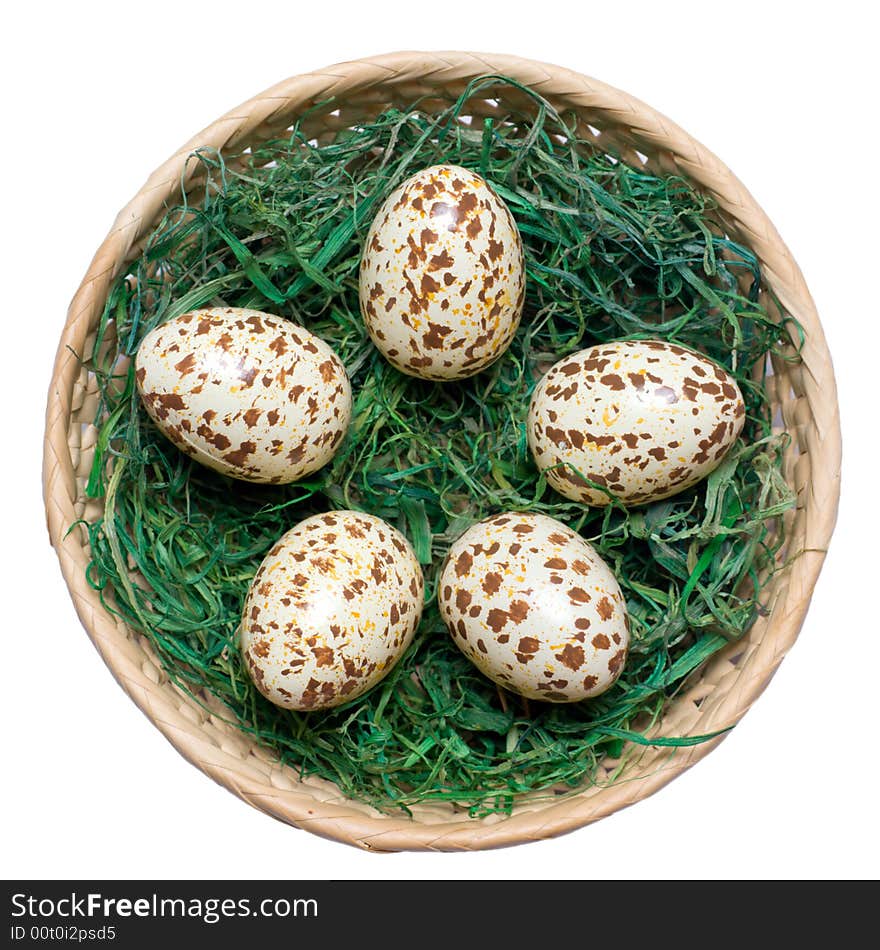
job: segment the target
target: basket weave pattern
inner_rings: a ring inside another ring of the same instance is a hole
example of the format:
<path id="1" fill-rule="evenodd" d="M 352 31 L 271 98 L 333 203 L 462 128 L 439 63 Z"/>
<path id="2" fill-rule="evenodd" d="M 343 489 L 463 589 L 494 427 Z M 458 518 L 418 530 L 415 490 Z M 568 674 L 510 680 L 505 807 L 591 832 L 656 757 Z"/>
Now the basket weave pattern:
<path id="1" fill-rule="evenodd" d="M 798 555 L 765 589 L 767 611 L 745 637 L 711 659 L 670 705 L 658 732 L 671 735 L 707 733 L 734 725 L 760 694 L 799 632 L 835 521 L 839 491 L 840 429 L 833 371 L 819 319 L 799 269 L 768 218 L 725 165 L 673 123 L 632 97 L 590 78 L 562 68 L 504 55 L 401 52 L 343 64 L 286 80 L 228 113 L 188 142 L 154 173 L 118 216 L 71 304 L 58 352 L 48 399 L 44 464 L 44 491 L 50 536 L 81 622 L 122 687 L 184 757 L 253 806 L 290 824 L 365 848 L 383 851 L 409 849 L 464 850 L 493 847 L 550 837 L 592 822 L 649 795 L 708 753 L 719 740 L 679 750 L 646 749 L 628 765 L 625 783 L 523 799 L 510 815 L 475 820 L 448 804 L 427 804 L 415 807 L 413 817 L 386 815 L 344 797 L 330 782 L 301 778 L 239 731 L 176 689 L 162 672 L 146 640 L 108 612 L 85 580 L 90 556 L 84 528 L 69 529 L 78 518 L 94 519 L 101 504 L 84 496 L 98 431 L 92 425 L 97 407 L 95 382 L 82 362 L 90 356 L 95 329 L 111 283 L 139 253 L 142 242 L 184 186 L 193 185 L 197 163 L 186 161 L 191 152 L 204 145 L 231 152 L 279 134 L 302 112 L 333 97 L 333 101 L 310 117 L 305 131 L 321 141 L 340 128 L 420 98 L 423 110 L 442 110 L 477 76 L 503 74 L 533 88 L 559 109 L 577 114 L 580 130 L 634 163 L 644 162 L 650 170 L 681 174 L 715 199 L 728 232 L 754 249 L 782 311 L 797 317 L 807 335 L 800 362 L 775 361 L 768 385 L 777 416 L 792 438 L 785 460 L 785 477 L 797 493 L 797 506 L 787 517 L 787 552 Z M 526 108 L 526 97 L 506 88 L 501 102 L 487 97 L 469 111 L 503 117 L 505 104 Z"/>

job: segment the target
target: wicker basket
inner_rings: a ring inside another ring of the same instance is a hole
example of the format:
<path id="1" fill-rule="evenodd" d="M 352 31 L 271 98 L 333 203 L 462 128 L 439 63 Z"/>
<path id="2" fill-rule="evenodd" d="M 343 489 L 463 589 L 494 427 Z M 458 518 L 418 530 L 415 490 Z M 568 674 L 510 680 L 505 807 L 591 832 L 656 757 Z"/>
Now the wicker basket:
<path id="1" fill-rule="evenodd" d="M 289 824 L 365 848 L 384 851 L 411 849 L 463 850 L 493 847 L 550 837 L 583 826 L 651 794 L 710 751 L 719 740 L 678 751 L 647 749 L 628 768 L 628 781 L 537 800 L 523 799 L 509 816 L 475 820 L 445 804 L 416 807 L 412 818 L 384 814 L 345 798 L 331 783 L 301 779 L 260 747 L 173 687 L 160 669 L 147 642 L 106 611 L 86 581 L 89 552 L 85 531 L 70 526 L 90 510 L 84 492 L 95 444 L 95 384 L 77 354 L 88 357 L 109 284 L 138 253 L 141 242 L 196 170 L 186 157 L 199 145 L 235 150 L 278 133 L 303 111 L 333 96 L 333 102 L 309 118 L 308 132 L 317 137 L 421 96 L 423 109 L 443 109 L 476 76 L 502 73 L 534 88 L 558 107 L 574 110 L 587 131 L 622 155 L 656 170 L 680 173 L 717 200 L 729 232 L 752 247 L 783 310 L 797 317 L 807 333 L 802 363 L 776 363 L 769 384 L 778 416 L 793 438 L 786 458 L 786 477 L 797 492 L 797 507 L 790 515 L 788 553 L 799 553 L 768 587 L 767 611 L 746 637 L 710 660 L 669 707 L 660 731 L 682 735 L 712 732 L 735 724 L 762 691 L 799 632 L 834 524 L 839 492 L 840 441 L 835 382 L 822 328 L 800 271 L 769 220 L 741 184 L 719 160 L 668 119 L 624 93 L 567 69 L 503 55 L 401 52 L 343 64 L 286 80 L 225 115 L 191 140 L 155 172 L 121 213 L 96 255 L 70 307 L 59 347 L 48 402 L 44 465 L 44 489 L 50 535 L 81 621 L 122 687 L 184 757 L 250 804 Z M 489 92 L 471 111 L 502 115 L 514 91 Z"/>

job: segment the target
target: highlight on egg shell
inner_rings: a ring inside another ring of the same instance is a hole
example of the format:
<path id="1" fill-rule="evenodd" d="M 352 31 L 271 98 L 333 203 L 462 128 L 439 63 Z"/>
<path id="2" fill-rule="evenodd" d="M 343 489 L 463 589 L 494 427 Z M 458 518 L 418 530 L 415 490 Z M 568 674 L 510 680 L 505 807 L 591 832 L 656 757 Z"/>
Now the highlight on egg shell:
<path id="1" fill-rule="evenodd" d="M 238 308 L 212 308 L 185 313 L 153 329 L 143 338 L 136 356 L 136 383 L 145 408 L 160 430 L 181 450 L 203 464 L 233 478 L 260 483 L 290 483 L 316 471 L 332 459 L 350 424 L 352 400 L 350 383 L 341 360 L 324 341 L 286 319 L 258 311 Z"/>
<path id="2" fill-rule="evenodd" d="M 502 687 L 529 698 L 554 702 L 576 702 L 599 695 L 613 685 L 625 665 L 630 636 L 625 602 L 615 575 L 591 545 L 564 524 L 545 515 L 509 512 L 486 519 L 474 525 L 452 545 L 437 585 L 440 612 L 456 645 L 487 677 Z"/>
<path id="3" fill-rule="evenodd" d="M 474 375 L 498 359 L 510 345 L 520 321 L 523 306 L 525 282 L 522 244 L 517 226 L 506 205 L 479 175 L 456 165 L 436 165 L 417 173 L 396 189 L 381 206 L 367 235 L 360 268 L 360 307 L 368 331 L 375 345 L 394 366 L 408 375 L 444 382 Z"/>
<path id="4" fill-rule="evenodd" d="M 594 506 L 607 506 L 614 499 L 631 506 L 668 498 L 696 484 L 716 468 L 738 437 L 744 425 L 745 405 L 738 385 L 725 369 L 699 353 L 676 344 L 654 340 L 610 342 L 586 349 L 557 362 L 540 381 L 532 396 L 527 421 L 528 442 L 534 459 L 552 487 L 570 499 Z"/>
<path id="5" fill-rule="evenodd" d="M 299 710 L 329 709 L 360 696 L 388 674 L 409 646 L 421 617 L 424 591 L 423 574 L 410 544 L 396 529 L 375 516 L 353 511 L 334 511 L 309 517 L 287 532 L 266 556 L 255 575 L 245 601 L 240 631 L 240 647 L 245 664 L 259 692 L 277 706 Z"/>

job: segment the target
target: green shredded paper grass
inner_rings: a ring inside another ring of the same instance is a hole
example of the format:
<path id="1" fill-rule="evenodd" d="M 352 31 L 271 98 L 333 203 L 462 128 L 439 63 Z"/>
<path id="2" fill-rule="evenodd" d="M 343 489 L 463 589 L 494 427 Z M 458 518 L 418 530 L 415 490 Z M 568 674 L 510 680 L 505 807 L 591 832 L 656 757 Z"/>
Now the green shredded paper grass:
<path id="1" fill-rule="evenodd" d="M 707 736 L 655 736 L 657 722 L 688 674 L 748 628 L 758 613 L 761 589 L 783 540 L 780 514 L 794 502 L 780 471 L 784 435 L 773 435 L 767 396 L 752 370 L 791 343 L 792 324 L 776 324 L 758 301 L 763 279 L 754 252 L 724 235 L 712 202 L 679 177 L 658 177 L 603 152 L 533 92 L 531 109 L 493 119 L 471 118 L 467 102 L 508 81 L 496 77 L 476 82 L 443 114 L 392 109 L 319 145 L 296 128 L 234 157 L 203 149 L 190 158 L 203 168 L 199 186 L 165 214 L 129 270 L 111 289 L 89 365 L 99 387 L 98 442 L 87 494 L 104 502 L 101 515 L 88 523 L 92 560 L 88 577 L 109 608 L 148 638 L 171 680 L 198 699 L 207 691 L 224 702 L 228 718 L 298 772 L 331 780 L 347 795 L 388 811 L 431 799 L 455 802 L 474 816 L 509 812 L 518 796 L 614 780 L 601 765 L 619 758 L 626 743 L 676 746 L 705 741 Z M 351 429 L 331 464 L 301 482 L 277 488 L 232 481 L 193 462 L 158 432 L 139 403 L 130 360 L 143 336 L 160 322 L 202 306 L 251 307 L 287 317 L 329 342 L 347 365 L 355 399 Z M 745 396 L 747 416 L 742 437 L 707 480 L 673 498 L 641 507 L 588 508 L 557 495 L 539 475 L 526 446 L 525 423 L 529 395 L 545 370 L 563 356 L 601 341 L 663 338 L 699 349 L 731 371 Z M 358 268 L 363 238 L 380 203 L 404 178 L 433 163 L 458 163 L 483 174 L 510 207 L 524 240 L 528 290 L 522 324 L 509 351 L 490 368 L 465 381 L 440 385 L 403 376 L 382 358 L 368 338 L 358 307 Z M 247 587 L 265 553 L 282 534 L 305 516 L 335 508 L 361 509 L 391 522 L 409 538 L 426 573 L 426 609 L 414 643 L 390 675 L 367 694 L 335 710 L 300 713 L 280 710 L 261 697 L 250 681 L 237 649 L 236 632 Z M 632 626 L 630 657 L 616 686 L 598 698 L 577 704 L 543 704 L 502 693 L 457 650 L 439 618 L 434 593 L 447 547 L 474 521 L 510 509 L 543 512 L 568 524 L 596 547 L 620 579 Z"/>

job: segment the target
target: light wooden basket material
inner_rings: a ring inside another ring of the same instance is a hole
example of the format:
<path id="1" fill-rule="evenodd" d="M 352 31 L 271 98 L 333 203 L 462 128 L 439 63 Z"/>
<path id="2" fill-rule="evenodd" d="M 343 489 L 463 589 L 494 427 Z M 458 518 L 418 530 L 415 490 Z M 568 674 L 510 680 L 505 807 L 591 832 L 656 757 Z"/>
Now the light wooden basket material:
<path id="1" fill-rule="evenodd" d="M 82 624 L 122 687 L 184 757 L 251 805 L 291 825 L 371 850 L 471 850 L 542 839 L 576 829 L 648 796 L 708 753 L 719 740 L 676 751 L 650 748 L 632 757 L 624 782 L 522 800 L 510 816 L 474 820 L 449 804 L 416 807 L 413 817 L 386 815 L 343 797 L 336 787 L 322 780 L 301 779 L 246 736 L 174 688 L 160 669 L 147 642 L 104 609 L 85 579 L 90 556 L 86 531 L 71 524 L 96 512 L 84 494 L 95 443 L 95 384 L 81 358 L 87 358 L 110 283 L 128 265 L 168 204 L 177 203 L 182 184 L 192 184 L 196 163 L 186 159 L 199 146 L 236 150 L 280 132 L 305 110 L 323 103 L 309 120 L 309 134 L 318 138 L 384 110 L 420 98 L 423 110 L 442 109 L 476 77 L 491 74 L 511 77 L 543 94 L 555 107 L 578 116 L 582 131 L 629 160 L 685 176 L 716 199 L 729 232 L 753 248 L 783 312 L 797 317 L 806 333 L 801 362 L 776 361 L 769 383 L 778 418 L 791 435 L 785 475 L 797 493 L 797 506 L 788 519 L 788 567 L 775 574 L 767 591 L 767 615 L 758 619 L 746 639 L 734 643 L 691 678 L 687 690 L 672 702 L 657 732 L 669 735 L 710 733 L 734 725 L 760 694 L 799 633 L 834 525 L 839 494 L 840 434 L 834 375 L 822 328 L 801 272 L 766 215 L 725 165 L 675 124 L 631 96 L 571 70 L 506 55 L 402 52 L 342 64 L 288 79 L 233 110 L 194 137 L 154 173 L 117 218 L 72 301 L 59 347 L 48 400 L 44 463 L 44 491 L 51 539 Z M 505 104 L 524 105 L 516 92 L 488 89 L 470 111 L 504 116 Z"/>

